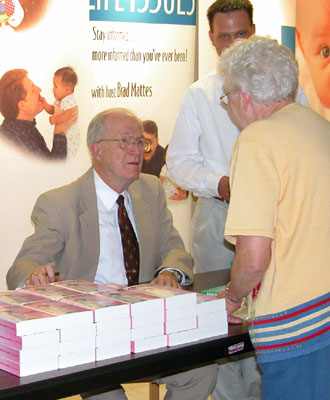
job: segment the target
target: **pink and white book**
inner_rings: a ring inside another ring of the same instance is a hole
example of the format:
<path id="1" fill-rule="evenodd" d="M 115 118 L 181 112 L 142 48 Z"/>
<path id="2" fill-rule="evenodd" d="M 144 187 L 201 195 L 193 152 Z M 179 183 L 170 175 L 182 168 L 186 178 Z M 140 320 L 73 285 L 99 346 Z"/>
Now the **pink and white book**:
<path id="1" fill-rule="evenodd" d="M 117 357 L 130 354 L 131 352 L 131 343 L 132 342 L 124 340 L 126 341 L 117 342 L 114 344 L 109 345 L 96 348 L 95 355 L 96 361 L 106 360 L 105 359 Z"/>
<path id="2" fill-rule="evenodd" d="M 130 324 L 131 329 L 146 327 L 150 325 L 161 323 L 165 323 L 165 313 L 157 312 L 155 313 L 151 313 L 138 315 L 131 317 L 130 316 L 131 326 Z"/>
<path id="3" fill-rule="evenodd" d="M 226 323 L 227 323 L 227 314 L 226 310 L 216 312 L 197 316 L 198 322 L 198 327 L 203 327 L 211 325 Z"/>
<path id="4" fill-rule="evenodd" d="M 59 342 L 58 351 L 59 355 L 67 354 L 72 353 L 91 350 L 95 350 L 95 337 L 89 337 L 85 338 L 81 338 L 70 341 Z"/>
<path id="5" fill-rule="evenodd" d="M 167 335 L 167 346 L 172 346 L 179 345 L 192 342 L 197 341 L 200 339 L 200 333 L 198 329 L 192 329 L 190 330 L 183 331 L 175 333 L 174 333 Z"/>
<path id="6" fill-rule="evenodd" d="M 38 295 L 49 298 L 49 299 L 58 300 L 62 299 L 64 297 L 77 294 L 77 291 L 69 289 L 64 287 L 58 286 L 51 284 L 46 284 L 42 285 L 37 285 L 27 286 L 20 288 L 16 289 L 17 291 L 21 291 L 30 293 Z"/>
<path id="7" fill-rule="evenodd" d="M 197 315 L 197 309 L 196 305 L 193 305 L 181 307 L 166 309 L 165 312 L 165 322 L 179 320 L 191 317 L 196 317 Z"/>
<path id="8" fill-rule="evenodd" d="M 117 344 L 115 343 L 120 343 L 125 342 L 129 343 L 131 339 L 131 335 L 130 330 L 125 330 L 127 331 L 119 331 L 110 335 L 104 334 L 106 335 L 97 335 L 95 339 L 96 348 L 106 347 L 109 346 Z"/>
<path id="9" fill-rule="evenodd" d="M 61 301 L 83 307 L 93 311 L 94 322 L 98 322 L 111 319 L 112 320 L 119 318 L 129 318 L 129 305 L 126 303 L 112 299 L 112 298 L 102 296 L 94 294 L 80 294 L 66 297 Z"/>
<path id="10" fill-rule="evenodd" d="M 11 346 L 17 349 L 21 350 L 25 349 L 30 349 L 43 346 L 56 344 L 59 343 L 59 331 L 55 330 L 27 335 L 19 336 L 11 334 L 8 330 L 0 329 L 0 343 Z"/>
<path id="11" fill-rule="evenodd" d="M 36 333 L 50 331 L 54 330 L 54 317 L 47 313 L 38 311 L 19 305 L 13 305 L 7 306 L 0 307 L 0 329 L 9 333 L 16 336 L 28 335 Z"/>
<path id="12" fill-rule="evenodd" d="M 126 318 L 119 318 L 115 320 L 115 324 L 113 320 L 103 321 L 96 323 L 96 335 L 110 335 L 120 333 L 121 331 L 125 331 L 130 329 L 130 320 Z"/>
<path id="13" fill-rule="evenodd" d="M 9 291 L 4 291 L 0 292 L 0 306 L 13 305 L 18 305 L 27 303 L 33 301 L 43 300 L 45 298 L 43 297 L 32 293 L 16 290 L 11 290 Z"/>
<path id="14" fill-rule="evenodd" d="M 100 292 L 97 294 L 119 301 L 126 303 L 130 305 L 130 316 L 132 316 L 150 313 L 158 313 L 156 312 L 164 313 L 164 304 L 163 299 L 160 298 L 147 293 L 140 292 L 132 290 L 122 290 L 114 291 L 106 291 Z"/>
<path id="15" fill-rule="evenodd" d="M 125 287 L 125 286 L 113 283 L 98 284 L 81 279 L 76 279 L 78 280 L 69 280 L 52 283 L 52 285 L 63 287 L 72 290 L 83 293 L 91 293 L 91 294 L 101 290 L 108 290 L 112 288 L 115 289 L 121 289 Z"/>
<path id="16" fill-rule="evenodd" d="M 197 294 L 197 315 L 209 314 L 214 312 L 226 310 L 226 304 L 225 299 L 221 299 L 213 297 L 215 296 L 198 293 Z"/>
<path id="17" fill-rule="evenodd" d="M 95 338 L 96 334 L 96 324 L 92 324 L 88 323 L 88 324 L 79 325 L 75 326 L 71 326 L 66 328 L 62 328 L 56 331 L 59 333 L 59 341 L 62 342 L 66 342 L 71 341 L 76 339 L 91 338 L 89 337 Z"/>
<path id="18" fill-rule="evenodd" d="M 206 326 L 198 328 L 200 340 L 206 338 L 222 335 L 226 335 L 228 332 L 228 323 L 226 322 L 219 322 L 219 323 Z"/>
<path id="19" fill-rule="evenodd" d="M 71 367 L 79 365 L 88 363 L 95 362 L 95 349 L 88 349 L 90 350 L 86 350 L 64 354 L 58 356 L 58 367 L 59 369 Z"/>
<path id="20" fill-rule="evenodd" d="M 167 339 L 166 335 L 160 335 L 162 336 L 157 336 L 138 340 L 132 341 L 131 342 L 131 352 L 133 353 L 137 353 L 145 351 L 152 350 L 165 347 L 167 346 Z"/>
<path id="21" fill-rule="evenodd" d="M 92 324 L 93 322 L 93 313 L 91 310 L 71 304 L 53 300 L 43 300 L 43 301 L 27 303 L 29 304 L 23 307 L 29 308 L 52 315 L 54 317 L 55 328 L 57 329 L 74 326 L 81 325 L 89 323 Z"/>
<path id="22" fill-rule="evenodd" d="M 131 329 L 131 340 L 134 341 L 151 337 L 163 335 L 164 333 L 164 323 L 160 323 L 156 324 L 143 327 Z"/>
<path id="23" fill-rule="evenodd" d="M 127 291 L 134 290 L 138 292 L 143 292 L 147 294 L 161 298 L 163 298 L 165 303 L 165 310 L 169 309 L 188 306 L 196 307 L 197 300 L 197 296 L 195 292 L 186 291 L 182 289 L 167 287 L 159 285 L 143 284 L 144 285 L 133 286 L 128 288 Z"/>
<path id="24" fill-rule="evenodd" d="M 28 363 L 18 363 L 7 359 L 3 357 L 0 357 L 0 369 L 1 369 L 7 372 L 15 375 L 19 377 L 23 377 L 39 373 L 41 373 L 58 369 L 58 355 L 52 356 L 51 357 L 46 355 L 43 359 L 36 359 Z"/>
<path id="25" fill-rule="evenodd" d="M 164 327 L 165 325 L 165 334 L 170 334 L 178 332 L 197 328 L 197 317 L 191 317 L 187 318 L 184 318 L 180 320 L 170 321 L 165 322 Z"/>
<path id="26" fill-rule="evenodd" d="M 125 285 L 123 285 L 111 282 L 106 283 L 98 284 L 98 291 L 119 290 L 124 290 L 128 287 Z"/>
<path id="27" fill-rule="evenodd" d="M 2 357 L 18 363 L 27 363 L 32 362 L 37 359 L 43 359 L 46 353 L 50 357 L 54 356 L 58 356 L 59 352 L 59 345 L 57 344 L 49 345 L 31 349 L 21 350 L 17 349 L 13 347 L 4 345 L 5 344 L 0 344 L 0 357 Z"/>

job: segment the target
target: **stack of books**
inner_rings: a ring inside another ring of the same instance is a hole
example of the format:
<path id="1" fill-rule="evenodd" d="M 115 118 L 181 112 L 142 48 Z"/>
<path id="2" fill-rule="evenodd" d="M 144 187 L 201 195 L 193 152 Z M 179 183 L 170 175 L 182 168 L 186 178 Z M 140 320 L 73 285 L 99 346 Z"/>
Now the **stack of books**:
<path id="1" fill-rule="evenodd" d="M 109 358 L 125 355 L 130 353 L 130 325 L 129 304 L 95 294 L 81 293 L 63 298 L 62 301 L 86 308 L 92 311 L 95 330 L 94 334 L 95 340 L 95 360 L 100 361 Z"/>
<path id="2" fill-rule="evenodd" d="M 21 305 L 0 306 L 0 368 L 17 376 L 24 376 L 58 369 L 58 357 L 59 337 L 58 332 L 55 327 L 54 317 L 47 313 L 37 311 Z"/>
<path id="3" fill-rule="evenodd" d="M 166 347 L 166 339 L 164 335 L 164 304 L 163 299 L 135 290 L 118 290 L 113 289 L 99 292 L 100 295 L 115 300 L 129 304 L 130 326 L 130 334 L 131 352 L 134 353 Z"/>
<path id="4" fill-rule="evenodd" d="M 31 302 L 25 305 L 26 307 L 52 315 L 54 318 L 54 326 L 59 332 L 58 361 L 58 368 L 64 368 L 95 361 L 95 328 L 93 324 L 93 312 L 88 309 L 56 300 L 49 299 L 36 302 Z M 94 332 L 94 335 L 86 335 L 84 329 Z"/>
<path id="5" fill-rule="evenodd" d="M 169 346 L 173 346 L 227 333 L 228 329 L 224 300 L 209 296 L 179 289 L 147 284 L 128 287 L 109 283 L 99 285 L 82 280 L 70 280 L 45 285 L 29 286 L 12 291 L 0 292 L 0 368 L 19 376 L 24 376 L 125 355 Z"/>
<path id="6" fill-rule="evenodd" d="M 207 338 L 219 335 L 223 335 L 228 333 L 228 325 L 227 320 L 226 303 L 224 298 L 220 299 L 216 298 L 212 295 L 208 295 L 197 293 L 197 319 L 198 323 L 199 339 Z"/>
<path id="7" fill-rule="evenodd" d="M 138 291 L 153 295 L 163 299 L 164 305 L 164 313 L 165 317 L 164 326 L 164 333 L 166 337 L 167 346 L 173 346 L 198 340 L 199 337 L 197 329 L 197 297 L 196 293 L 186 291 L 181 289 L 152 285 L 140 285 L 136 287 Z"/>

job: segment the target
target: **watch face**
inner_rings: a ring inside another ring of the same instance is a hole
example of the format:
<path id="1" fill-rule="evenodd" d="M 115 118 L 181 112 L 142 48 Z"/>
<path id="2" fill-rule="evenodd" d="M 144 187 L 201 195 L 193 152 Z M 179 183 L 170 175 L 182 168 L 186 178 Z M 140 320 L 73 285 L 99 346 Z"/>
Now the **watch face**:
<path id="1" fill-rule="evenodd" d="M 178 282 L 179 283 L 181 283 L 182 279 L 182 277 L 181 273 L 180 273 L 177 271 L 173 271 L 175 275 Z"/>

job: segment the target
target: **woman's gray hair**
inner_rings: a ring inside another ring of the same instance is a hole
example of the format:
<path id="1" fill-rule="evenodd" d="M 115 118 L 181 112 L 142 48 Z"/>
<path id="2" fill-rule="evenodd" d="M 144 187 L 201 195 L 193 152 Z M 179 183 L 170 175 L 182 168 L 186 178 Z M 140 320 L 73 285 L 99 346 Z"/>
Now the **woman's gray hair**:
<path id="1" fill-rule="evenodd" d="M 140 119 L 130 110 L 125 108 L 112 108 L 99 113 L 93 118 L 88 127 L 87 134 L 87 145 L 90 152 L 91 152 L 91 148 L 92 144 L 101 140 L 105 138 L 106 134 L 105 123 L 106 120 L 111 120 L 115 125 L 122 116 L 128 116 L 135 120 L 137 125 L 141 128 L 141 133 L 143 132 L 142 123 Z"/>
<path id="2" fill-rule="evenodd" d="M 298 85 L 298 64 L 290 50 L 269 37 L 264 37 L 253 35 L 248 39 L 236 40 L 232 46 L 222 52 L 219 65 L 220 69 L 220 74 L 224 76 L 224 87 L 226 92 L 233 93 L 239 90 L 246 92 L 255 102 L 269 105 L 284 100 L 290 100 L 295 98 Z"/>

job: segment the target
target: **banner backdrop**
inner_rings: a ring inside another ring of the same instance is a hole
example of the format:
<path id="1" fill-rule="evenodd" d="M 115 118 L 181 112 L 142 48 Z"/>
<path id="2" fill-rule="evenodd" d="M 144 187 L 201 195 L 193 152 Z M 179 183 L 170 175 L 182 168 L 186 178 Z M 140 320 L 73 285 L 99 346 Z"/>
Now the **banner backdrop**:
<path id="1" fill-rule="evenodd" d="M 296 56 L 299 63 L 300 73 L 300 83 L 307 95 L 312 108 L 330 121 L 330 0 L 315 0 L 312 2 L 308 0 L 297 0 L 297 10 L 296 35 L 297 39 Z"/>
<path id="2" fill-rule="evenodd" d="M 40 161 L 32 155 L 24 153 L 0 139 L 1 196 L 0 201 L 2 213 L 0 228 L 0 290 L 6 289 L 5 276 L 25 237 L 33 232 L 30 215 L 37 196 L 45 191 L 73 181 L 89 167 L 90 161 L 85 143 L 88 123 L 96 113 L 110 107 L 126 107 L 132 109 L 142 119 L 155 120 L 159 128 L 160 144 L 165 146 L 169 141 L 179 106 L 185 90 L 194 80 L 196 0 L 64 0 L 6 0 L 6 8 L 0 3 L 0 34 L 1 52 L 0 77 L 8 70 L 16 68 L 26 69 L 32 81 L 42 89 L 42 94 L 50 105 L 55 101 L 52 91 L 54 71 L 65 66 L 71 66 L 79 78 L 74 94 L 79 110 L 78 124 L 80 133 L 80 144 L 77 154 L 71 159 L 64 162 Z M 36 117 L 37 127 L 45 139 L 50 149 L 52 145 L 53 128 L 50 124 L 48 114 L 44 111 Z"/>

